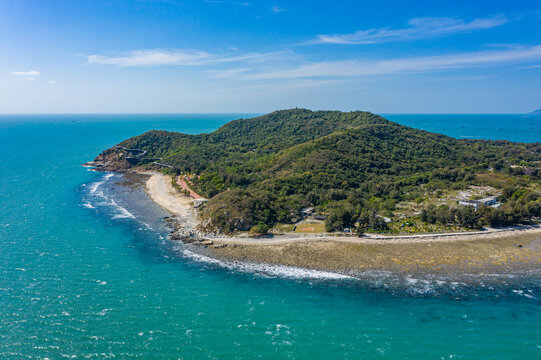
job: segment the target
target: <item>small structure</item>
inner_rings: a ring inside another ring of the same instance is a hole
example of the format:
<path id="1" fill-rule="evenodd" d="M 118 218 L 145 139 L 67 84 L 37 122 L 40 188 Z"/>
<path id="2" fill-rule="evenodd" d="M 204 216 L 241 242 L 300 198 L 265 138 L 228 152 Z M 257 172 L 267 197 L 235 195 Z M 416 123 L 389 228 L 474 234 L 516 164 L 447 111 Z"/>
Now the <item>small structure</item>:
<path id="1" fill-rule="evenodd" d="M 473 206 L 476 210 L 482 205 L 489 206 L 494 208 L 498 208 L 502 205 L 497 201 L 497 196 L 493 196 L 489 197 L 477 200 L 467 200 L 459 201 L 459 205 L 466 206 Z"/>
<path id="2" fill-rule="evenodd" d="M 301 210 L 301 213 L 303 217 L 307 217 L 313 215 L 314 213 L 314 209 L 313 207 L 309 207 Z"/>

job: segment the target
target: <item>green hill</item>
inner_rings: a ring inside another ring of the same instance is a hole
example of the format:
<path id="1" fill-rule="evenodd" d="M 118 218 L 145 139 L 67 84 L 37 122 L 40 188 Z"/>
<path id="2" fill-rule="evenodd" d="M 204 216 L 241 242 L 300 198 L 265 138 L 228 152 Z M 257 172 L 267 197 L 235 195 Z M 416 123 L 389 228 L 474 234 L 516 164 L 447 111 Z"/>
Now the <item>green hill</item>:
<path id="1" fill-rule="evenodd" d="M 529 221 L 532 216 L 539 216 L 541 144 L 524 144 L 505 141 L 461 140 L 403 126 L 366 112 L 311 111 L 302 108 L 275 112 L 255 118 L 232 121 L 210 134 L 190 135 L 161 131 L 151 131 L 122 142 L 121 147 L 146 151 L 143 156 L 127 155 L 117 148 L 107 150 L 95 159 L 102 163 L 108 162 L 108 169 L 118 170 L 138 166 L 148 166 L 153 161 L 172 166 L 169 171 L 191 175 L 195 190 L 211 199 L 201 213 L 209 228 L 228 233 L 238 230 L 247 230 L 256 225 L 263 230 L 278 223 L 293 223 L 301 219 L 301 209 L 315 206 L 318 212 L 327 216 L 327 228 L 339 230 L 359 223 L 364 229 L 389 228 L 381 222 L 382 216 L 393 218 L 411 217 L 423 209 L 425 217 L 446 225 L 456 223 L 464 227 L 474 227 L 489 223 L 495 225 Z M 443 207 L 430 205 L 438 198 L 472 186 L 484 186 L 501 195 L 504 205 L 500 210 L 490 209 L 475 212 L 448 204 Z M 466 211 L 475 221 L 459 221 Z M 508 213 L 517 211 L 522 215 L 510 218 Z M 407 214 L 406 204 L 413 213 Z"/>

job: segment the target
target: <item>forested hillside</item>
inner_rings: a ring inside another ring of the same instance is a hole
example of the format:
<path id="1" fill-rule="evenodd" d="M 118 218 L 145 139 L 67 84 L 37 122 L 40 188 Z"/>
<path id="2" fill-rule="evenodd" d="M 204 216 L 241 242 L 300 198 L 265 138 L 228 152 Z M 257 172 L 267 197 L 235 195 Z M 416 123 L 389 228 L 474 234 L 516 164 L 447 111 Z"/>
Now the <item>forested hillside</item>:
<path id="1" fill-rule="evenodd" d="M 366 112 L 311 111 L 302 108 L 274 112 L 264 116 L 233 121 L 210 134 L 190 135 L 160 131 L 151 131 L 118 144 L 124 148 L 145 150 L 144 156 L 126 161 L 117 148 L 107 150 L 95 159 L 120 168 L 146 166 L 154 160 L 172 166 L 171 172 L 195 175 L 191 179 L 196 190 L 210 199 L 202 214 L 209 228 L 228 233 L 238 230 L 248 230 L 255 226 L 264 231 L 278 223 L 292 223 L 301 219 L 301 209 L 314 206 L 320 214 L 327 215 L 327 230 L 339 230 L 357 225 L 361 230 L 378 228 L 383 231 L 388 227 L 380 219 L 384 216 L 397 219 L 401 204 L 415 203 L 424 208 L 424 222 L 456 223 L 465 227 L 474 227 L 486 224 L 498 225 L 530 221 L 532 216 L 538 216 L 541 208 L 539 186 L 541 175 L 541 144 L 523 144 L 504 141 L 462 140 L 403 126 Z M 503 205 L 501 209 L 482 209 L 473 213 L 468 209 L 456 209 L 448 204 L 437 207 L 430 205 L 431 201 L 455 190 L 466 189 L 471 186 L 488 186 L 502 195 Z M 431 216 L 437 210 L 439 214 L 446 212 L 445 217 Z M 469 213 L 467 223 L 463 218 L 461 211 Z M 521 215 L 509 217 L 511 213 Z"/>

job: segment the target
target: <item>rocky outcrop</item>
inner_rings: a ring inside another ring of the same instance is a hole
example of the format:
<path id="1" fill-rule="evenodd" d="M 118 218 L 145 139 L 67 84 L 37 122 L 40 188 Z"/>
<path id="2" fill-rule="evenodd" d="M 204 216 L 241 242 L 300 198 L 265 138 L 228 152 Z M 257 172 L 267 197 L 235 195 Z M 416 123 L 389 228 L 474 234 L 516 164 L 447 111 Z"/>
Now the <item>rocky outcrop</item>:
<path id="1" fill-rule="evenodd" d="M 113 147 L 104 151 L 95 158 L 94 161 L 91 161 L 83 165 L 94 167 L 96 171 L 116 171 L 120 172 L 128 170 L 139 162 L 138 158 L 131 157 L 129 152 L 121 148 L 117 147 Z"/>

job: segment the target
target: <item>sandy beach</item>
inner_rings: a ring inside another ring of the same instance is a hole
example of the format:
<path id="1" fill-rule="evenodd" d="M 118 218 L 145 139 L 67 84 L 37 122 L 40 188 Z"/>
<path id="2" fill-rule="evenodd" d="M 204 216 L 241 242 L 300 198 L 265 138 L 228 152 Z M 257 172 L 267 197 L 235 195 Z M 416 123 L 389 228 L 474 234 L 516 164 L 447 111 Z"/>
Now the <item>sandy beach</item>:
<path id="1" fill-rule="evenodd" d="M 174 215 L 183 216 L 187 216 L 192 214 L 192 207 L 193 199 L 180 193 L 172 186 L 171 177 L 157 172 L 149 172 L 147 173 L 151 177 L 147 180 L 145 189 L 150 198 L 160 206 Z"/>
<path id="2" fill-rule="evenodd" d="M 287 265 L 315 269 L 323 269 L 339 271 L 358 271 L 375 270 L 449 272 L 514 271 L 520 269 L 538 269 L 541 265 L 541 226 L 526 226 L 520 227 L 460 233 L 405 235 L 392 236 L 372 234 L 361 237 L 347 236 L 286 234 L 262 238 L 243 236 L 229 237 L 197 234 L 196 244 L 203 245 L 204 251 L 213 256 L 224 259 Z M 197 226 L 197 219 L 193 205 L 193 198 L 180 193 L 171 185 L 171 177 L 157 172 L 151 172 L 146 184 L 146 192 L 152 200 L 171 213 L 176 220 L 181 233 L 193 234 Z"/>

